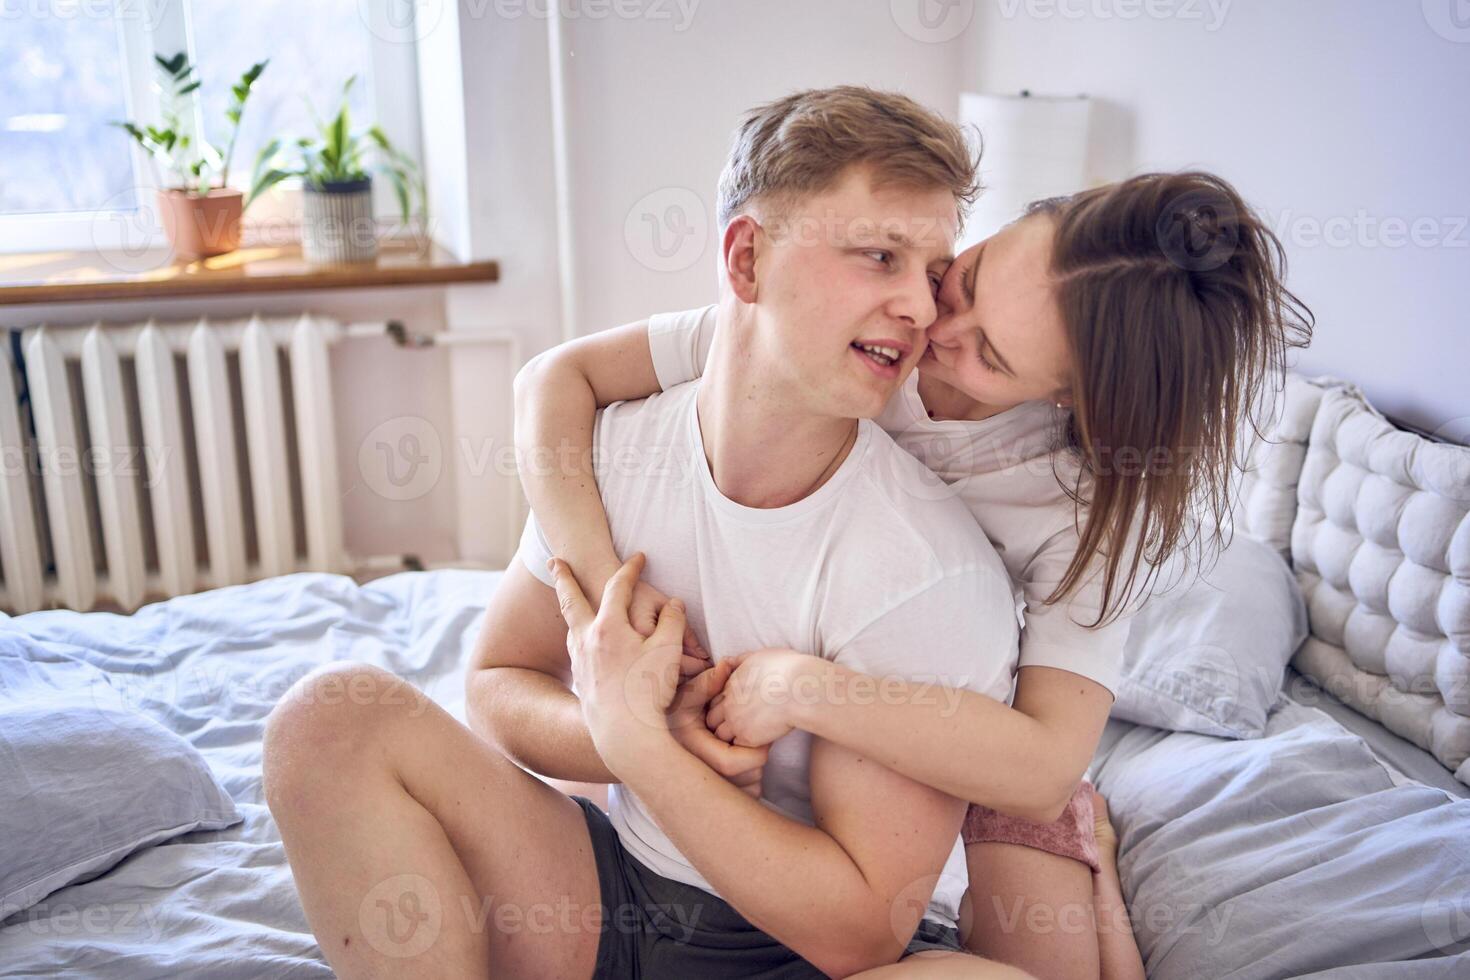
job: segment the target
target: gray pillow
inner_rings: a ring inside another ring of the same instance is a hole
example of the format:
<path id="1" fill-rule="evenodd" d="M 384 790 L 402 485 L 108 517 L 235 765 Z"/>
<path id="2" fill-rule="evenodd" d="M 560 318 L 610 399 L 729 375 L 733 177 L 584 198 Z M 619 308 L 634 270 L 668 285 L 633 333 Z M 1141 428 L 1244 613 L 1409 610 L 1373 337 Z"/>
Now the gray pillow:
<path id="1" fill-rule="evenodd" d="M 1229 740 L 1109 722 L 1091 773 L 1119 832 L 1119 871 L 1149 980 L 1337 978 L 1440 980 L 1470 976 L 1470 847 L 1470 800 L 1400 778 L 1379 763 L 1365 742 L 1317 710 L 1284 698 L 1259 739 Z"/>
<path id="2" fill-rule="evenodd" d="M 1158 728 L 1235 738 L 1257 738 L 1264 732 L 1267 714 L 1279 698 L 1286 665 L 1307 635 L 1306 610 L 1299 586 L 1284 560 L 1270 547 L 1238 532 L 1205 575 L 1150 599 L 1133 620 L 1125 647 L 1124 663 L 1112 717 Z"/>
<path id="3" fill-rule="evenodd" d="M 35 903 L 60 887 L 101 875 L 132 852 L 189 831 L 222 829 L 243 819 L 200 755 L 188 742 L 151 719 L 129 710 L 104 673 L 89 664 L 47 654 L 14 634 L 0 634 L 0 920 Z"/>

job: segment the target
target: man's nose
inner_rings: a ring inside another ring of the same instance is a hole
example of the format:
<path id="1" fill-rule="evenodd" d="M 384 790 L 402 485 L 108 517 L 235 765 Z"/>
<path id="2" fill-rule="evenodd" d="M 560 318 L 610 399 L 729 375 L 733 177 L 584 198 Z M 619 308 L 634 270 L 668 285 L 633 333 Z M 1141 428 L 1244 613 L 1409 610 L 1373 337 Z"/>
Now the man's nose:
<path id="1" fill-rule="evenodd" d="M 937 320 L 938 311 L 927 272 L 922 270 L 920 275 L 906 277 L 895 300 L 893 311 L 900 318 L 905 320 L 917 331 L 922 334 Z M 922 342 L 923 337 L 914 338 Z"/>

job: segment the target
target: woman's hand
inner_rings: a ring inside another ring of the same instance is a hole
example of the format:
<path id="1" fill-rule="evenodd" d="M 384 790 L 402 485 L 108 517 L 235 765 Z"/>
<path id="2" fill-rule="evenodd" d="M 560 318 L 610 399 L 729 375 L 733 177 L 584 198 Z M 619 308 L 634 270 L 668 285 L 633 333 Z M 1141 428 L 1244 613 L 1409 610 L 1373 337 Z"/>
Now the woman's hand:
<path id="1" fill-rule="evenodd" d="M 706 725 L 720 740 L 738 746 L 766 746 L 791 731 L 795 726 L 797 699 L 819 697 L 818 685 L 799 679 L 826 663 L 822 659 L 785 648 L 771 648 L 740 654 L 723 660 L 720 665 L 733 664 L 734 668 L 721 693 L 713 698 L 705 719 Z"/>
<path id="2" fill-rule="evenodd" d="M 568 653 L 587 725 L 604 763 L 616 774 L 622 759 L 636 759 L 639 737 L 664 729 L 687 751 L 749 795 L 759 798 L 767 749 L 726 745 L 704 726 L 704 714 L 711 698 L 722 690 L 734 667 L 729 663 L 705 668 L 678 684 L 675 669 L 693 659 L 676 639 L 686 629 L 682 601 L 662 600 L 652 636 L 644 638 L 631 622 L 631 606 L 644 556 L 635 554 L 608 582 L 600 607 L 595 614 L 566 562 L 554 558 L 547 564 L 554 576 L 561 610 L 568 627 Z"/>
<path id="3" fill-rule="evenodd" d="M 722 691 L 733 669 L 733 663 L 724 661 L 680 683 L 668 715 L 668 724 L 675 738 L 687 751 L 744 792 L 756 799 L 760 799 L 763 768 L 767 760 L 768 748 L 734 746 L 720 740 L 705 724 L 705 712 L 711 699 Z"/>
<path id="4" fill-rule="evenodd" d="M 634 629 L 646 638 L 653 634 L 661 612 L 670 600 L 661 592 L 640 578 L 634 588 L 628 612 L 630 622 Z M 711 658 L 698 639 L 691 625 L 686 625 L 683 641 L 683 655 L 680 666 L 681 679 L 692 677 L 711 667 Z"/>

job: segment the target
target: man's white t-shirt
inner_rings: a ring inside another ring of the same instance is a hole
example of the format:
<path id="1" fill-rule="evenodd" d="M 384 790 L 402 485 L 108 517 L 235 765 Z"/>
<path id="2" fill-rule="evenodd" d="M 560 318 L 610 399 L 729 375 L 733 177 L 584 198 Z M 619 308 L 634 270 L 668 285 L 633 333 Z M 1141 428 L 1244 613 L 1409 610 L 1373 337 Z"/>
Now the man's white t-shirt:
<path id="1" fill-rule="evenodd" d="M 666 594 L 684 599 L 690 621 L 715 659 L 765 647 L 790 647 L 877 677 L 894 676 L 937 685 L 944 686 L 969 689 L 1005 701 L 1012 693 L 1020 621 L 1019 600 L 997 555 L 963 504 L 955 498 L 926 499 L 929 474 L 871 421 L 862 420 L 854 446 L 834 475 L 811 495 L 785 507 L 762 509 L 743 506 L 721 494 L 709 470 L 697 416 L 697 381 L 639 401 L 613 404 L 599 414 L 593 441 L 596 476 L 618 554 L 646 553 L 645 581 Z M 716 893 L 666 836 L 634 792 L 615 785 L 610 795 L 610 818 L 631 855 L 660 875 Z M 772 744 L 764 774 L 762 804 L 808 825 L 814 825 L 809 778 L 810 734 L 795 730 Z M 953 927 L 968 879 L 961 841 L 957 838 L 925 917 Z M 532 516 L 521 539 L 519 556 L 531 573 L 550 586 L 548 544 Z"/>
<path id="2" fill-rule="evenodd" d="M 957 497 L 967 506 L 1000 555 L 1012 580 L 1020 586 L 1025 598 L 1025 626 L 1020 642 L 1019 666 L 1046 666 L 1067 670 L 1093 680 L 1116 695 L 1132 613 L 1138 609 L 1137 598 L 1120 617 L 1100 627 L 1090 628 L 1103 605 L 1102 575 L 1096 562 L 1081 585 L 1062 602 L 1045 601 L 1062 581 L 1080 543 L 1075 504 L 1062 485 L 1075 486 L 1079 467 L 1070 454 L 1058 448 L 1067 413 L 1046 402 L 1028 402 L 981 421 L 930 419 L 920 397 L 914 371 L 876 421 L 901 447 L 929 468 L 928 497 Z M 648 329 L 650 348 L 659 384 L 667 390 L 701 375 L 716 331 L 716 306 L 651 317 Z"/>

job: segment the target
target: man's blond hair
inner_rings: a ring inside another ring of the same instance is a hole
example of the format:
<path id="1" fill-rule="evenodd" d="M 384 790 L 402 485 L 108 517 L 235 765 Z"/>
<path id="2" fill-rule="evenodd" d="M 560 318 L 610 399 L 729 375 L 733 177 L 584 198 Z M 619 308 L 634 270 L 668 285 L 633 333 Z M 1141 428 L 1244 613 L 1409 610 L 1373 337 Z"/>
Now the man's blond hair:
<path id="1" fill-rule="evenodd" d="M 801 91 L 750 110 L 740 125 L 719 183 L 718 217 L 721 229 L 756 201 L 781 209 L 802 198 L 831 188 L 852 165 L 869 166 L 876 185 L 923 189 L 944 187 L 954 195 L 961 220 L 980 189 L 977 178 L 978 154 L 971 151 L 958 127 L 904 95 L 856 86 Z"/>

